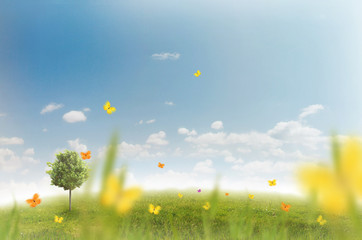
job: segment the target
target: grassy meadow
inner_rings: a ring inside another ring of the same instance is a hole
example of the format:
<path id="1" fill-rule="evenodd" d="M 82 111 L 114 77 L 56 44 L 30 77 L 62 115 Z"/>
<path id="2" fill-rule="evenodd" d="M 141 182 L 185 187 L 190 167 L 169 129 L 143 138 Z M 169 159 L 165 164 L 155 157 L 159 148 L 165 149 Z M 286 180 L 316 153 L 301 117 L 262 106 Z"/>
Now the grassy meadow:
<path id="1" fill-rule="evenodd" d="M 313 207 L 307 202 L 292 196 L 256 194 L 254 199 L 248 199 L 248 193 L 231 193 L 227 197 L 222 191 L 203 191 L 199 193 L 195 191 L 182 191 L 183 198 L 177 197 L 178 191 L 146 192 L 134 205 L 131 211 L 123 215 L 119 215 L 111 208 L 106 208 L 101 205 L 98 197 L 74 193 L 71 212 L 69 211 L 68 200 L 67 196 L 44 198 L 42 203 L 35 208 L 23 204 L 14 208 L 7 207 L 0 210 L 1 220 L 0 239 L 361 239 L 353 230 L 353 226 L 349 218 L 327 215 Z M 147 211 L 150 203 L 161 207 L 160 213 L 156 216 Z M 289 212 L 283 211 L 280 206 L 282 201 L 292 205 Z M 328 222 L 324 225 L 320 225 L 316 220 L 320 213 Z M 54 222 L 54 215 L 65 218 L 62 223 Z M 202 208 L 206 201 L 210 201 L 211 207 L 208 211 Z"/>
<path id="2" fill-rule="evenodd" d="M 348 163 L 348 175 L 342 175 L 343 171 L 335 173 L 328 170 L 318 168 L 308 169 L 306 181 L 310 181 L 309 185 L 318 184 L 314 189 L 319 191 L 327 209 L 336 210 L 345 208 L 349 210 L 343 214 L 322 211 L 319 204 L 315 201 L 277 194 L 254 193 L 254 199 L 249 199 L 249 193 L 243 192 L 229 192 L 229 197 L 216 186 L 213 190 L 203 190 L 199 192 L 195 189 L 185 191 L 173 190 L 155 192 L 144 192 L 140 195 L 141 190 L 134 188 L 123 189 L 126 178 L 126 167 L 115 175 L 117 136 L 112 139 L 103 165 L 101 193 L 93 194 L 86 190 L 83 194 L 75 190 L 72 195 L 72 210 L 69 211 L 68 196 L 61 196 L 49 198 L 40 196 L 42 200 L 36 207 L 32 208 L 24 202 L 18 206 L 0 207 L 0 240 L 6 239 L 79 239 L 83 240 L 96 239 L 108 240 L 121 239 L 217 239 L 274 239 L 278 240 L 289 239 L 341 239 L 345 240 L 354 239 L 362 239 L 362 213 L 352 194 L 354 189 L 359 190 L 360 185 L 354 185 L 360 176 L 360 168 L 355 167 L 358 161 L 354 161 L 350 164 L 349 159 L 355 160 L 355 150 L 345 158 L 339 158 L 339 148 L 334 147 L 334 159 L 337 166 Z M 151 204 L 162 207 L 157 215 L 148 210 Z M 335 192 L 345 188 L 347 182 L 351 188 L 343 195 Z M 91 189 L 94 178 L 92 174 L 86 184 L 86 189 Z M 320 215 L 327 221 L 322 224 L 316 220 Z M 291 207 L 286 211 L 281 208 L 283 202 Z M 64 218 L 61 223 L 55 222 L 55 216 Z M 210 205 L 210 209 L 203 209 L 207 201 Z M 98 169 L 96 161 L 90 169 Z M 339 182 L 340 176 L 344 176 L 344 182 Z M 181 199 L 178 193 L 184 194 Z"/>

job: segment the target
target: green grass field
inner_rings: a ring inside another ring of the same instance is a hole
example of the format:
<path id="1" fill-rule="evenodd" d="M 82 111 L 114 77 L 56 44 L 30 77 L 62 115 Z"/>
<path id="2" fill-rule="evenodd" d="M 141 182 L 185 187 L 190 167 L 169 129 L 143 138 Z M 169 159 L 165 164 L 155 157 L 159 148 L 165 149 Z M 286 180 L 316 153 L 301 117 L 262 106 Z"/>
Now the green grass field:
<path id="1" fill-rule="evenodd" d="M 255 199 L 250 200 L 247 193 L 236 193 L 230 192 L 230 196 L 225 196 L 223 192 L 205 191 L 200 193 L 182 190 L 183 198 L 177 196 L 178 191 L 168 191 L 143 193 L 142 197 L 135 204 L 130 212 L 126 215 L 120 216 L 111 208 L 103 208 L 96 197 L 91 198 L 76 193 L 73 195 L 72 212 L 68 208 L 68 200 L 66 196 L 48 198 L 44 198 L 42 203 L 35 208 L 31 208 L 25 204 L 18 206 L 15 211 L 10 207 L 1 209 L 0 239 L 361 239 L 353 230 L 351 221 L 345 217 L 334 217 L 323 213 L 312 207 L 309 203 L 294 197 L 279 195 L 262 195 L 255 194 Z M 163 207 L 158 216 L 148 212 L 149 203 Z M 282 211 L 280 207 L 282 201 L 292 205 L 289 212 Z M 327 221 L 323 227 L 315 220 L 321 213 Z M 64 218 L 62 223 L 53 222 L 55 214 Z M 208 211 L 202 208 L 206 201 L 210 201 L 211 207 Z"/>
<path id="2" fill-rule="evenodd" d="M 42 198 L 42 203 L 32 209 L 25 202 L 19 206 L 0 208 L 0 240 L 6 239 L 80 239 L 84 240 L 95 239 L 105 240 L 126 239 L 147 239 L 151 240 L 160 239 L 273 239 L 277 240 L 290 239 L 312 240 L 321 239 L 362 239 L 362 213 L 353 202 L 353 198 L 349 198 L 350 211 L 344 216 L 331 215 L 323 212 L 311 202 L 294 197 L 277 194 L 268 194 L 254 193 L 255 199 L 248 199 L 248 193 L 236 192 L 230 192 L 230 196 L 225 196 L 225 192 L 219 191 L 217 187 L 213 190 L 203 190 L 199 194 L 195 189 L 187 191 L 181 191 L 183 197 L 179 199 L 177 190 L 172 190 L 157 192 L 145 192 L 135 203 L 132 209 L 125 215 L 119 215 L 112 203 L 113 208 L 109 208 L 102 205 L 99 196 L 105 196 L 124 207 L 131 198 L 130 190 L 123 190 L 126 172 L 124 167 L 114 182 L 108 180 L 114 171 L 117 141 L 115 136 L 110 145 L 107 156 L 103 164 L 102 191 L 101 195 L 80 194 L 77 190 L 72 193 L 72 211 L 69 211 L 67 196 L 62 196 L 50 198 Z M 162 208 L 158 215 L 151 214 L 148 210 L 151 203 Z M 280 208 L 282 202 L 291 205 L 288 213 Z M 320 214 L 327 222 L 321 226 L 316 220 Z M 53 220 L 56 215 L 64 218 L 63 223 L 57 223 Z M 91 189 L 93 177 L 91 176 L 87 183 L 87 189 Z M 207 211 L 203 207 L 207 201 L 212 207 Z M 91 169 L 98 169 L 95 164 Z"/>

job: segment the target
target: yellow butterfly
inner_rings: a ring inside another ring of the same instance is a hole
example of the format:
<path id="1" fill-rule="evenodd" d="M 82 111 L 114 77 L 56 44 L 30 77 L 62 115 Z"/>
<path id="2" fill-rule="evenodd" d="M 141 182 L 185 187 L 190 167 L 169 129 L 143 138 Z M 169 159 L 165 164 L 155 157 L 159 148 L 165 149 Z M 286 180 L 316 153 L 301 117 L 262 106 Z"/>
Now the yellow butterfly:
<path id="1" fill-rule="evenodd" d="M 180 193 L 178 193 L 178 197 L 181 198 L 184 196 Z"/>
<path id="2" fill-rule="evenodd" d="M 323 218 L 321 214 L 317 219 L 317 222 L 321 223 L 320 224 L 320 225 L 324 225 L 327 221 L 324 219 Z"/>
<path id="3" fill-rule="evenodd" d="M 206 210 L 209 210 L 211 206 L 209 202 L 205 202 L 207 203 L 202 207 Z"/>
<path id="4" fill-rule="evenodd" d="M 115 107 L 111 107 L 110 103 L 108 100 L 103 107 L 105 111 L 106 110 L 108 114 L 111 114 L 116 111 L 116 108 Z"/>
<path id="5" fill-rule="evenodd" d="M 156 207 L 152 204 L 149 205 L 149 210 L 148 210 L 152 215 L 152 213 L 156 215 L 158 215 L 160 210 L 161 210 L 161 207 L 159 206 Z"/>
<path id="6" fill-rule="evenodd" d="M 118 213 L 120 214 L 128 212 L 132 207 L 134 201 L 138 199 L 141 194 L 141 189 L 137 187 L 130 188 L 126 190 L 121 185 L 116 175 L 111 175 L 110 174 L 107 180 L 105 189 L 101 197 L 101 203 L 106 206 L 109 206 L 113 205 L 115 206 Z"/>
<path id="7" fill-rule="evenodd" d="M 276 179 L 272 180 L 268 180 L 269 184 L 269 186 L 275 186 L 276 184 Z"/>
<path id="8" fill-rule="evenodd" d="M 249 199 L 254 199 L 254 195 L 249 194 L 249 196 L 248 194 Z"/>
<path id="9" fill-rule="evenodd" d="M 60 218 L 57 216 L 55 216 L 54 222 L 61 223 L 63 219 L 63 217 L 60 217 Z"/>
<path id="10" fill-rule="evenodd" d="M 198 69 L 196 73 L 194 73 L 195 76 L 198 77 L 202 74 L 201 73 Z"/>

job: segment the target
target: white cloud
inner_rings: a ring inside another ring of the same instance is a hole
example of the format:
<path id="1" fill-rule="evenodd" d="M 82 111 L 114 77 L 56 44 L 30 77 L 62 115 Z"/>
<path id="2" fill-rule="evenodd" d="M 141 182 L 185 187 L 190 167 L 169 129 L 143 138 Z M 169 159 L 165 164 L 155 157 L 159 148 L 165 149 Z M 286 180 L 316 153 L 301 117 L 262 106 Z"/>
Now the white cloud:
<path id="1" fill-rule="evenodd" d="M 197 132 L 194 130 L 191 131 L 185 128 L 179 128 L 178 131 L 178 133 L 184 135 L 193 136 L 197 135 Z"/>
<path id="2" fill-rule="evenodd" d="M 163 145 L 167 145 L 169 141 L 165 140 L 166 136 L 166 133 L 164 131 L 160 131 L 160 132 L 152 134 L 149 136 L 146 142 L 148 144 Z"/>
<path id="3" fill-rule="evenodd" d="M 29 148 L 24 151 L 24 155 L 26 155 L 30 156 L 35 154 L 34 148 Z"/>
<path id="4" fill-rule="evenodd" d="M 322 132 L 320 130 L 304 125 L 300 122 L 296 121 L 290 121 L 286 122 L 280 122 L 272 129 L 266 133 L 276 139 L 278 139 L 286 143 L 296 144 L 308 147 L 312 149 L 317 149 L 317 145 L 320 143 L 323 143 L 327 141 L 327 138 L 324 136 L 322 136 Z"/>
<path id="5" fill-rule="evenodd" d="M 258 149 L 262 149 L 273 148 L 281 146 L 282 142 L 276 139 L 275 139 L 268 135 L 263 133 L 254 132 L 238 134 L 236 133 L 230 133 L 228 136 L 225 132 L 212 133 L 210 132 L 194 137 L 189 136 L 185 138 L 185 142 L 190 142 L 195 144 L 203 146 L 212 145 L 224 145 L 243 144 L 249 147 L 252 147 Z"/>
<path id="6" fill-rule="evenodd" d="M 63 107 L 65 105 L 61 104 L 51 103 L 49 104 L 42 109 L 40 113 L 43 114 L 54 111 Z"/>
<path id="7" fill-rule="evenodd" d="M 247 146 L 252 147 L 256 149 L 262 149 L 275 148 L 281 146 L 283 143 L 277 139 L 274 138 L 266 134 L 257 132 L 252 132 L 243 134 L 230 133 L 225 141 L 230 144 L 244 144 Z"/>
<path id="8" fill-rule="evenodd" d="M 259 174 L 271 173 L 273 174 L 282 173 L 280 172 L 288 173 L 292 172 L 294 170 L 298 163 L 296 162 L 291 162 L 277 161 L 275 162 L 268 160 L 264 161 L 254 161 L 243 164 L 237 164 L 232 167 L 233 170 L 241 171 L 244 174 L 250 175 Z"/>
<path id="9" fill-rule="evenodd" d="M 130 158 L 146 158 L 155 157 L 148 152 L 148 146 L 137 144 L 131 144 L 124 141 L 120 144 L 119 145 L 119 152 L 121 156 L 122 157 L 127 159 Z"/>
<path id="10" fill-rule="evenodd" d="M 198 136 L 196 137 L 189 136 L 185 138 L 185 141 L 188 142 L 194 143 L 200 145 L 206 145 L 210 144 L 221 145 L 225 145 L 226 143 L 226 134 L 222 132 L 214 133 L 209 132 Z"/>
<path id="11" fill-rule="evenodd" d="M 85 116 L 83 112 L 79 111 L 71 111 L 63 115 L 63 119 L 67 122 L 69 123 L 82 122 L 86 121 L 87 117 Z"/>
<path id="12" fill-rule="evenodd" d="M 150 124 L 155 122 L 156 120 L 155 119 L 151 119 L 151 120 L 146 121 L 146 124 Z"/>
<path id="13" fill-rule="evenodd" d="M 40 161 L 36 159 L 33 159 L 35 158 L 29 156 L 23 155 L 21 159 L 23 162 L 27 162 L 36 164 L 40 163 Z"/>
<path id="14" fill-rule="evenodd" d="M 213 165 L 213 164 L 212 160 L 208 159 L 207 160 L 200 162 L 197 163 L 194 168 L 193 171 L 197 172 L 206 173 L 214 173 L 215 171 L 215 170 L 212 165 Z"/>
<path id="15" fill-rule="evenodd" d="M 251 151 L 251 149 L 247 148 L 237 148 L 237 151 L 241 153 L 250 153 Z"/>
<path id="16" fill-rule="evenodd" d="M 21 175 L 26 175 L 29 171 L 29 169 L 23 169 L 25 170 L 21 171 Z"/>
<path id="17" fill-rule="evenodd" d="M 177 157 L 182 156 L 183 151 L 182 151 L 180 147 L 177 147 L 174 152 L 173 155 Z"/>
<path id="18" fill-rule="evenodd" d="M 211 124 L 211 128 L 218 130 L 223 129 L 223 122 L 221 121 L 215 121 Z"/>
<path id="19" fill-rule="evenodd" d="M 120 157 L 127 160 L 143 160 L 149 158 L 161 157 L 165 155 L 163 152 L 158 152 L 152 153 L 150 152 L 151 148 L 151 146 L 146 144 L 145 145 L 137 144 L 133 144 L 122 141 L 118 146 L 118 151 L 119 157 Z M 98 150 L 98 157 L 100 158 L 104 158 L 106 153 L 107 147 L 103 147 Z"/>
<path id="20" fill-rule="evenodd" d="M 224 159 L 225 162 L 234 163 L 243 163 L 244 161 L 240 158 L 236 159 L 232 154 L 232 153 L 226 150 L 221 153 L 225 156 Z"/>
<path id="21" fill-rule="evenodd" d="M 14 152 L 9 149 L 1 149 L 0 147 L 0 170 L 10 172 L 14 171 L 22 166 L 21 160 L 19 156 L 17 156 Z"/>
<path id="22" fill-rule="evenodd" d="M 24 143 L 24 140 L 21 138 L 16 137 L 8 138 L 3 137 L 1 138 L 0 139 L 0 145 L 20 145 Z"/>
<path id="23" fill-rule="evenodd" d="M 47 132 L 48 131 L 47 128 L 43 128 L 42 130 L 43 132 Z"/>
<path id="24" fill-rule="evenodd" d="M 165 101 L 165 104 L 171 106 L 173 106 L 175 104 L 171 101 Z"/>
<path id="25" fill-rule="evenodd" d="M 165 60 L 169 59 L 171 60 L 175 60 L 179 59 L 180 55 L 181 54 L 174 52 L 176 53 L 163 52 L 161 53 L 156 53 L 152 55 L 152 58 L 156 60 Z"/>
<path id="26" fill-rule="evenodd" d="M 74 140 L 69 140 L 67 141 L 70 147 L 77 152 L 86 152 L 87 150 L 87 146 L 83 144 L 82 145 L 79 141 L 79 138 L 78 138 Z"/>
<path id="27" fill-rule="evenodd" d="M 88 112 L 92 110 L 89 108 L 84 108 L 83 110 L 84 112 Z"/>
<path id="28" fill-rule="evenodd" d="M 324 109 L 323 105 L 317 104 L 313 105 L 311 105 L 303 109 L 302 108 L 302 112 L 299 116 L 299 119 L 305 118 L 306 116 L 314 114 Z"/>
<path id="29" fill-rule="evenodd" d="M 4 117 L 8 115 L 5 113 L 0 113 L 0 117 Z"/>
<path id="30" fill-rule="evenodd" d="M 154 174 L 146 176 L 143 182 L 143 187 L 148 190 L 157 190 L 175 188 L 180 189 L 184 189 L 192 187 L 195 187 L 195 185 L 197 174 L 195 173 L 180 172 L 176 172 L 172 170 L 168 170 L 168 171 L 161 174 Z"/>
<path id="31" fill-rule="evenodd" d="M 19 156 L 14 152 L 11 150 L 7 148 L 0 148 L 0 171 L 2 170 L 8 172 L 13 172 L 23 166 L 23 163 L 32 163 L 37 164 L 41 161 L 34 159 L 34 158 L 30 156 L 34 151 L 30 149 L 27 149 L 27 151 L 25 151 L 23 156 Z"/>
<path id="32" fill-rule="evenodd" d="M 210 148 L 198 147 L 196 151 L 196 152 L 191 153 L 190 156 L 191 157 L 213 157 L 221 155 L 219 151 L 212 148 Z"/>
<path id="33" fill-rule="evenodd" d="M 141 120 L 137 123 L 141 125 L 143 124 L 143 120 Z"/>

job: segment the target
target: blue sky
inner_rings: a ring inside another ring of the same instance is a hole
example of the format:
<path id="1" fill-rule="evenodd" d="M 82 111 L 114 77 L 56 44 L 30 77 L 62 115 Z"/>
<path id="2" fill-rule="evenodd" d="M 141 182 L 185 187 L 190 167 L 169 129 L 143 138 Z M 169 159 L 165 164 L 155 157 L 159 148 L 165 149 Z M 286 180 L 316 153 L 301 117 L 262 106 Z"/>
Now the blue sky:
<path id="1" fill-rule="evenodd" d="M 294 185 L 282 183 L 291 179 L 291 170 L 296 163 L 328 158 L 328 136 L 333 129 L 342 135 L 361 134 L 362 109 L 359 104 L 362 100 L 361 41 L 362 37 L 360 9 L 362 4 L 357 1 L 332 1 L 97 1 L 70 3 L 63 1 L 3 1 L 0 5 L 0 190 L 7 193 L 11 187 L 20 193 L 25 188 L 47 194 L 49 182 L 45 173 L 46 161 L 54 161 L 54 153 L 65 148 L 75 150 L 86 149 L 92 151 L 93 158 L 100 157 L 113 131 L 117 129 L 121 135 L 122 159 L 127 159 L 130 171 L 130 181 L 142 185 L 147 189 L 158 188 L 210 187 L 217 173 L 223 176 L 222 188 L 264 190 L 263 183 L 269 178 L 282 179 L 276 191 L 296 192 Z M 62 116 L 71 111 L 81 111 L 86 117 L 85 121 L 69 123 Z M 108 99 L 118 110 L 112 115 L 106 114 L 102 107 Z M 42 109 L 53 103 L 63 107 L 41 115 Z M 221 120 L 223 128 L 213 129 L 210 124 Z M 156 168 L 159 161 L 167 163 L 164 169 Z M 155 58 L 155 54 L 171 57 L 162 60 Z M 192 74 L 199 68 L 201 76 L 197 78 Z M 311 114 L 301 118 L 303 111 Z M 154 123 L 145 123 L 154 118 Z"/>

